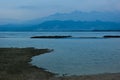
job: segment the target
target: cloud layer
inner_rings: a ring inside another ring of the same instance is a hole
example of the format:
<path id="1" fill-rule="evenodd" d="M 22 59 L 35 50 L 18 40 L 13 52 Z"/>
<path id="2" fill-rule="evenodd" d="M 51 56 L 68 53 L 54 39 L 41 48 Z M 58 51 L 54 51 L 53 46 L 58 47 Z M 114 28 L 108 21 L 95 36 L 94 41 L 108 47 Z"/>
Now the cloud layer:
<path id="1" fill-rule="evenodd" d="M 38 18 L 50 15 L 51 14 L 53 14 L 57 12 L 61 12 L 63 13 L 75 11 L 77 10 L 86 12 L 93 11 L 120 11 L 120 0 L 0 0 L 0 18 L 17 19 L 22 21 L 23 20 L 28 20 L 36 18 Z"/>

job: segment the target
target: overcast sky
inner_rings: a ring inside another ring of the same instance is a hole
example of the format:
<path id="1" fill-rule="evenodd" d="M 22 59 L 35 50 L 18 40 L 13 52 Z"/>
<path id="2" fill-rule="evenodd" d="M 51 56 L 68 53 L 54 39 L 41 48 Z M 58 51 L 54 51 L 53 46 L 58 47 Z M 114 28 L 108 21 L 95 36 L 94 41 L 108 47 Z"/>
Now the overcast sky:
<path id="1" fill-rule="evenodd" d="M 51 14 L 53 14 L 57 12 L 62 13 L 70 12 L 78 10 L 79 11 L 89 12 L 90 11 L 120 11 L 120 0 L 0 0 L 0 19 L 4 20 L 5 19 L 10 19 L 27 20 L 32 19 L 39 18 L 50 15 Z"/>

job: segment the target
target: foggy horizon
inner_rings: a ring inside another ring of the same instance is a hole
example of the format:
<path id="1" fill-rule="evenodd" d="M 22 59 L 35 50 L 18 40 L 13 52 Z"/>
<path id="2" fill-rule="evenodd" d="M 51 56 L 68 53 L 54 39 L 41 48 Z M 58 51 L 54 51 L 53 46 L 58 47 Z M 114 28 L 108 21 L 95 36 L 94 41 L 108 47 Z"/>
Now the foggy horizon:
<path id="1" fill-rule="evenodd" d="M 119 6 L 120 1 L 118 0 L 103 0 L 99 1 L 93 0 L 73 0 L 75 1 L 69 0 L 65 1 L 61 0 L 56 0 L 58 1 L 54 0 L 50 1 L 51 0 L 37 0 L 31 1 L 33 0 L 28 0 L 24 1 L 24 0 L 19 1 L 13 0 L 9 1 L 5 0 L 4 1 L 0 1 L 0 6 L 1 4 L 0 11 L 0 21 L 2 22 L 6 22 L 12 20 L 18 21 L 16 20 L 21 21 L 36 19 L 44 17 L 57 13 L 69 13 L 74 11 L 89 12 L 93 11 L 102 12 L 120 12 L 120 4 Z"/>

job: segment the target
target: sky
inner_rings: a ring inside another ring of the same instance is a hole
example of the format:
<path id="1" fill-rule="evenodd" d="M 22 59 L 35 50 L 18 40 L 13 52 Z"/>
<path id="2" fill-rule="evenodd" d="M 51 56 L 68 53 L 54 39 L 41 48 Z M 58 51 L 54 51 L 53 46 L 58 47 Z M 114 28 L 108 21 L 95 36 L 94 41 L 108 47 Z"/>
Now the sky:
<path id="1" fill-rule="evenodd" d="M 116 11 L 120 11 L 120 0 L 0 0 L 0 21 L 5 21 L 16 20 L 20 21 L 36 19 L 36 18 L 40 18 L 56 13 L 68 13 L 74 11 L 81 11 L 85 12 L 96 11 L 103 11 L 101 12 L 107 11 L 111 11 L 109 12 Z"/>

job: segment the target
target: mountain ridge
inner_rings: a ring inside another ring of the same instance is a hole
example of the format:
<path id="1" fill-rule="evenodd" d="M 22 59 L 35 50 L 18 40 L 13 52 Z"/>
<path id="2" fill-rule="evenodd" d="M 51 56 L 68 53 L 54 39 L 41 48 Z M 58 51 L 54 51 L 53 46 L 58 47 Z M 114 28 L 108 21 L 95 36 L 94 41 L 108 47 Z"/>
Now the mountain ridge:
<path id="1" fill-rule="evenodd" d="M 64 21 L 58 20 L 53 20 L 49 21 L 46 21 L 42 23 L 34 25 L 18 25 L 20 26 L 16 25 L 3 25 L 0 27 L 0 31 L 119 31 L 120 29 L 120 23 L 116 22 L 111 22 L 95 21 L 81 21 L 65 20 L 66 21 L 62 20 Z"/>
<path id="2" fill-rule="evenodd" d="M 51 31 L 69 30 L 82 31 L 86 30 L 93 31 L 109 30 L 109 31 L 113 30 L 114 31 L 119 31 L 120 29 L 120 15 L 119 17 L 120 12 L 100 12 L 92 11 L 94 12 L 89 12 L 73 11 L 75 12 L 67 13 L 57 13 L 46 17 L 40 18 L 33 20 L 29 20 L 31 21 L 24 22 L 21 24 L 6 24 L 2 25 L 1 23 L 0 27 L 0 31 L 45 31 L 43 30 L 48 31 L 53 30 Z"/>
<path id="3" fill-rule="evenodd" d="M 50 15 L 46 17 L 40 18 L 33 20 L 28 21 L 28 23 L 32 23 L 37 24 L 41 23 L 45 21 L 52 20 L 67 20 L 82 21 L 94 21 L 98 20 L 101 21 L 116 22 L 120 22 L 120 15 L 119 17 L 120 12 L 99 12 L 95 11 L 89 12 L 73 11 L 74 12 L 66 13 L 57 13 Z"/>

